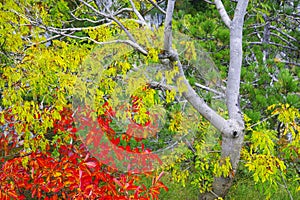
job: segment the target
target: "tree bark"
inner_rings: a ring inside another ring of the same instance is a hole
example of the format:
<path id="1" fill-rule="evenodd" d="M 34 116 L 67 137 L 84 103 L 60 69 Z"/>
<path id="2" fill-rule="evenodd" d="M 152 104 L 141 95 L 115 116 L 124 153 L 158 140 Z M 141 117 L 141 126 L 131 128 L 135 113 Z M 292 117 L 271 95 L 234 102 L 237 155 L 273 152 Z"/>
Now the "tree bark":
<path id="1" fill-rule="evenodd" d="M 232 184 L 234 176 L 236 172 L 238 165 L 240 157 L 240 153 L 242 146 L 244 138 L 244 123 L 242 113 L 240 109 L 239 102 L 240 76 L 243 56 L 242 51 L 242 35 L 243 31 L 244 17 L 246 13 L 246 9 L 248 5 L 248 0 L 244 0 L 238 2 L 235 12 L 234 17 L 230 25 L 230 64 L 228 73 L 226 93 L 226 103 L 228 111 L 231 124 L 232 130 L 236 132 L 232 133 L 234 137 L 228 137 L 223 134 L 222 137 L 222 146 L 221 159 L 229 157 L 231 162 L 232 168 L 232 175 L 228 177 L 216 177 L 213 184 L 213 191 L 202 195 L 200 195 L 199 199 L 206 200 L 214 199 L 218 197 L 225 197 L 229 190 Z"/>
<path id="2" fill-rule="evenodd" d="M 216 177 L 213 184 L 213 190 L 200 196 L 199 199 L 204 199 L 208 200 L 226 196 L 232 184 L 234 176 L 236 172 L 240 157 L 240 153 L 244 138 L 244 123 L 242 113 L 240 109 L 239 102 L 240 76 L 243 56 L 242 53 L 242 38 L 244 19 L 249 0 L 239 1 L 236 8 L 233 20 L 230 21 L 225 9 L 222 5 L 221 1 L 215 1 L 216 4 L 225 24 L 230 27 L 230 64 L 228 72 L 226 95 L 226 103 L 229 115 L 229 120 L 226 120 L 205 103 L 205 102 L 195 91 L 191 86 L 185 76 L 177 53 L 172 48 L 172 16 L 174 8 L 175 0 L 169 0 L 167 8 L 165 24 L 164 53 L 164 57 L 167 58 L 179 68 L 179 73 L 176 78 L 177 80 L 181 80 L 181 83 L 187 88 L 183 95 L 196 110 L 202 115 L 214 126 L 222 133 L 222 145 L 221 160 L 229 157 L 233 171 L 229 177 Z"/>

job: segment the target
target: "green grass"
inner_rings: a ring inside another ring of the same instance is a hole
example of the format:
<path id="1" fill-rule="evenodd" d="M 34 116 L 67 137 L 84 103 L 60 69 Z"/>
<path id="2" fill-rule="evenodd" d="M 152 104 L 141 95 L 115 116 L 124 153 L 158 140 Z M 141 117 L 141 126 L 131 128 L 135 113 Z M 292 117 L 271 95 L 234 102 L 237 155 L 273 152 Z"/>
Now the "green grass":
<path id="1" fill-rule="evenodd" d="M 255 185 L 254 181 L 250 178 L 239 178 L 233 185 L 225 199 L 226 200 L 266 200 L 266 195 L 264 195 L 263 191 L 259 191 Z M 169 188 L 168 192 L 162 190 L 159 199 L 164 200 L 197 200 L 198 194 L 198 190 L 191 185 L 192 184 L 187 183 L 186 187 L 184 187 L 179 183 L 172 181 L 170 175 L 166 174 L 162 179 L 163 183 Z M 291 200 L 286 190 L 283 186 L 279 186 L 277 190 L 272 192 L 271 195 L 270 200 Z M 295 183 L 287 183 L 290 191 L 294 200 L 300 200 L 300 191 L 296 192 L 296 188 L 300 185 L 294 182 Z"/>
<path id="2" fill-rule="evenodd" d="M 167 174 L 164 174 L 166 175 L 162 178 L 162 182 L 169 188 L 168 192 L 164 191 L 165 190 L 161 191 L 160 197 L 159 199 L 163 200 L 167 199 L 165 200 L 198 200 L 197 198 L 198 194 L 198 190 L 195 188 L 189 183 L 184 187 L 179 183 L 175 182 L 171 180 L 171 176 Z"/>
<path id="3" fill-rule="evenodd" d="M 266 199 L 267 195 L 264 195 L 264 192 L 259 190 L 255 185 L 254 181 L 252 179 L 248 178 L 249 179 L 239 179 L 234 183 L 225 199 L 228 200 L 262 200 Z M 277 190 L 276 191 L 272 191 L 270 196 L 270 200 L 291 200 L 287 191 L 284 187 L 279 185 Z M 298 183 L 293 182 L 295 183 L 287 183 L 288 187 L 293 198 L 293 200 L 300 200 L 300 191 L 296 192 L 296 188 L 299 186 Z"/>

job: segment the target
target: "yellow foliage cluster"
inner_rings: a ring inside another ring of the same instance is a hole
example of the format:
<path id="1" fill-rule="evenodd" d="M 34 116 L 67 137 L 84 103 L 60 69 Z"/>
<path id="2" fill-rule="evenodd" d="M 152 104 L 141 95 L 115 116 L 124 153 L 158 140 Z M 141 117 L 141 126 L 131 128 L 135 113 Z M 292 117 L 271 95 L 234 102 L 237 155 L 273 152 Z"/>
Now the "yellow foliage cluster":
<path id="1" fill-rule="evenodd" d="M 286 166 L 285 166 L 283 161 L 276 157 L 271 155 L 257 154 L 253 154 L 248 157 L 247 162 L 245 166 L 248 167 L 249 171 L 253 172 L 253 177 L 255 182 L 259 182 L 259 181 L 263 182 L 268 181 L 272 184 L 277 184 L 276 181 L 281 179 L 282 178 L 278 175 L 286 169 Z"/>
<path id="2" fill-rule="evenodd" d="M 186 155 L 186 154 L 188 150 L 183 142 L 180 142 L 178 145 L 170 154 L 166 153 L 167 157 L 163 156 L 162 157 L 163 162 L 163 166 L 160 167 L 160 170 L 170 172 L 174 181 L 179 182 L 181 183 L 184 188 L 186 185 L 187 180 L 190 174 L 188 167 L 184 168 L 183 167 L 185 166 L 180 166 L 180 163 L 182 163 L 188 159 Z"/>
<path id="3" fill-rule="evenodd" d="M 284 125 L 283 128 L 283 133 L 280 137 L 285 137 L 289 132 L 290 136 L 289 140 L 284 144 L 279 144 L 280 140 L 281 139 L 277 137 L 278 133 L 274 130 L 267 129 L 267 121 L 255 123 L 256 128 L 254 130 L 251 124 L 251 120 L 248 116 L 244 116 L 246 124 L 246 130 L 250 131 L 251 135 L 249 137 L 249 149 L 243 147 L 242 153 L 242 157 L 246 162 L 245 166 L 247 167 L 249 171 L 253 173 L 253 178 L 256 183 L 262 182 L 261 183 L 267 182 L 271 185 L 276 187 L 278 182 L 285 178 L 285 174 L 287 169 L 286 165 L 288 164 L 283 152 L 289 153 L 288 157 L 299 157 L 300 153 L 299 147 L 300 139 L 299 134 L 295 133 L 300 131 L 300 129 L 297 120 L 299 120 L 300 115 L 299 110 L 287 104 L 270 105 L 267 110 L 271 111 L 271 117 L 277 116 L 277 120 Z M 275 147 L 279 147 L 280 151 L 279 153 Z M 294 178 L 296 182 L 297 178 Z M 300 186 L 298 189 L 300 190 Z"/>
<path id="4" fill-rule="evenodd" d="M 285 125 L 285 129 L 284 130 L 283 135 L 286 135 L 288 132 L 291 133 L 293 138 L 299 137 L 297 138 L 300 139 L 298 133 L 298 136 L 297 136 L 295 131 L 300 132 L 300 126 L 297 122 L 297 121 L 295 120 L 300 118 L 300 114 L 299 110 L 293 107 L 292 107 L 288 104 L 281 104 L 277 106 L 276 105 L 272 105 L 268 107 L 268 110 L 273 110 L 272 114 L 274 115 L 278 115 L 278 120 L 284 124 Z"/>
<path id="5" fill-rule="evenodd" d="M 230 176 L 232 171 L 232 167 L 231 164 L 230 159 L 231 158 L 227 157 L 223 159 L 221 159 L 220 163 L 215 163 L 214 166 L 213 173 L 214 173 L 216 177 L 222 177 L 220 176 L 226 177 Z"/>

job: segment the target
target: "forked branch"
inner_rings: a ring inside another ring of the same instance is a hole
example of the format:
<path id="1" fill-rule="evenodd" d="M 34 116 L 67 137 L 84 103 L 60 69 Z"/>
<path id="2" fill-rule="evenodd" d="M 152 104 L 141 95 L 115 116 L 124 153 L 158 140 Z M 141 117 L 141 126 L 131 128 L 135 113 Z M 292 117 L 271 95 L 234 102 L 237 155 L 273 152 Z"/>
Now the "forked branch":
<path id="1" fill-rule="evenodd" d="M 175 78 L 177 82 L 179 81 L 181 86 L 185 88 L 183 95 L 189 103 L 215 127 L 221 132 L 228 137 L 232 137 L 230 123 L 227 123 L 227 121 L 215 111 L 205 102 L 203 98 L 200 97 L 192 87 L 186 78 L 177 52 L 172 49 L 172 18 L 175 2 L 175 0 L 169 0 L 166 14 L 167 13 L 165 21 L 164 44 L 165 56 L 170 60 L 174 67 L 178 67 L 179 73 Z"/>

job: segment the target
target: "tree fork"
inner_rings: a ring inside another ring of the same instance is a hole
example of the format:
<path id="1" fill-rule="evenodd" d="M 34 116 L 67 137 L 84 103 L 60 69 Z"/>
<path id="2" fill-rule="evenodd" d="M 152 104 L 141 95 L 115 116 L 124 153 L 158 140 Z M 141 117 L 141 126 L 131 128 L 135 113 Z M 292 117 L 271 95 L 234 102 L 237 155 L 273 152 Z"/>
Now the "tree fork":
<path id="1" fill-rule="evenodd" d="M 233 171 L 231 176 L 227 177 L 216 177 L 214 181 L 212 191 L 203 194 L 199 196 L 199 199 L 203 199 L 208 200 L 226 196 L 232 184 L 238 165 L 240 157 L 240 153 L 244 138 L 244 120 L 239 105 L 239 100 L 240 78 L 243 54 L 242 56 L 242 37 L 244 18 L 249 0 L 239 1 L 236 7 L 233 19 L 231 22 L 221 1 L 214 1 L 221 15 L 224 22 L 230 29 L 230 64 L 228 72 L 226 95 L 226 103 L 229 115 L 229 120 L 226 120 L 216 112 L 208 105 L 205 102 L 195 91 L 191 86 L 185 76 L 177 53 L 172 48 L 172 18 L 175 2 L 175 0 L 168 0 L 167 11 L 166 13 L 164 39 L 164 54 L 168 55 L 168 59 L 173 63 L 175 62 L 179 69 L 179 73 L 176 78 L 182 78 L 182 84 L 187 85 L 187 90 L 182 94 L 196 110 L 202 115 L 214 126 L 222 133 L 222 143 L 221 160 L 229 157 Z"/>

